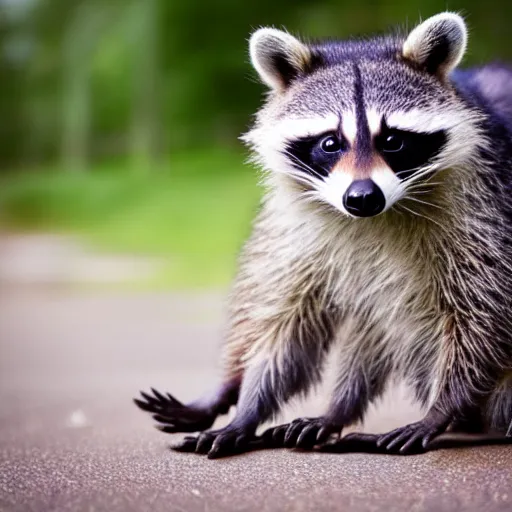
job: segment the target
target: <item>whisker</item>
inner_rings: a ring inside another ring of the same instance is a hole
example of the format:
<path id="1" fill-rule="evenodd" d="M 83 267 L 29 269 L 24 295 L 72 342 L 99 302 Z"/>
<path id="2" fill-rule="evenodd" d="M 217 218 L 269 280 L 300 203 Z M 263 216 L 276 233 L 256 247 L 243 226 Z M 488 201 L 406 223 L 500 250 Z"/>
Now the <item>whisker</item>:
<path id="1" fill-rule="evenodd" d="M 409 208 L 403 204 L 399 204 L 401 205 L 397 205 L 397 207 L 399 206 L 407 211 L 412 214 L 421 218 L 423 218 L 428 221 L 434 223 L 443 229 L 444 229 L 444 226 L 435 220 L 425 215 L 413 210 Z"/>
<path id="2" fill-rule="evenodd" d="M 404 173 L 414 173 L 408 178 L 406 178 L 402 181 L 406 181 L 408 180 L 416 177 L 417 176 L 416 172 L 421 171 L 422 174 L 425 171 L 429 172 L 433 170 L 437 169 L 437 165 L 430 163 L 432 164 L 425 165 L 421 165 L 414 168 L 407 169 L 394 173 L 398 176 L 399 176 Z"/>
<path id="3" fill-rule="evenodd" d="M 414 201 L 422 204 L 440 209 L 443 209 L 442 206 L 432 203 L 422 200 L 421 200 L 410 195 L 409 195 L 404 198 L 405 199 L 406 199 Z"/>
<path id="4" fill-rule="evenodd" d="M 322 174 L 317 171 L 294 155 L 288 150 L 284 150 L 285 155 L 289 156 L 292 160 L 298 164 L 301 168 L 311 173 L 316 177 L 320 179 L 324 179 L 323 178 Z M 323 172 L 327 172 L 327 170 L 322 167 Z"/>
<path id="5" fill-rule="evenodd" d="M 288 169 L 284 171 L 282 170 L 277 170 L 278 173 L 291 177 L 300 183 L 308 188 L 314 188 L 318 185 L 313 178 L 307 174 L 297 171 L 292 171 Z"/>
<path id="6" fill-rule="evenodd" d="M 437 171 L 437 167 L 427 167 L 422 170 L 403 180 L 402 183 L 413 183 L 417 181 L 421 178 L 427 175 L 436 171 Z"/>
<path id="7" fill-rule="evenodd" d="M 428 164 L 419 166 L 412 170 L 414 170 L 414 171 L 429 172 L 433 170 L 437 169 L 437 165 L 432 163 Z M 413 178 L 417 175 L 413 175 L 409 178 Z"/>
<path id="8" fill-rule="evenodd" d="M 399 215 L 403 215 L 403 211 L 402 213 L 398 208 L 396 204 L 392 205 L 394 206 L 391 206 L 390 210 L 391 210 L 399 214 Z"/>
<path id="9" fill-rule="evenodd" d="M 417 183 L 413 183 L 412 185 L 407 186 L 407 190 L 414 190 L 422 188 L 432 188 L 435 186 L 444 184 L 441 182 L 431 182 L 427 180 L 427 181 Z"/>
<path id="10" fill-rule="evenodd" d="M 308 176 L 311 175 L 316 178 L 320 178 L 321 176 L 319 172 L 314 169 L 311 168 L 306 164 L 298 159 L 293 160 L 294 164 L 298 166 L 300 170 L 306 172 Z"/>
<path id="11" fill-rule="evenodd" d="M 396 172 L 395 174 L 397 177 L 401 175 L 401 174 L 408 173 L 414 173 L 423 168 L 421 166 L 417 166 L 419 167 L 408 169 L 407 169 L 400 171 Z"/>
<path id="12" fill-rule="evenodd" d="M 430 194 L 434 191 L 431 189 L 424 189 L 424 190 L 417 188 L 418 189 L 414 188 L 416 189 L 407 190 L 407 192 L 413 192 L 414 195 L 419 195 Z"/>

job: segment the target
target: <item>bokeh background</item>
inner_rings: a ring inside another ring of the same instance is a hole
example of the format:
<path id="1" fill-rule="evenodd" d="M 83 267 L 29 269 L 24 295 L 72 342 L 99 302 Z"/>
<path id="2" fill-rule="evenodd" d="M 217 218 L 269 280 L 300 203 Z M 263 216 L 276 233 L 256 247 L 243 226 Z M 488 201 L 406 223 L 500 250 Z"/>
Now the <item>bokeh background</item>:
<path id="1" fill-rule="evenodd" d="M 246 235 L 259 198 L 256 169 L 244 164 L 247 154 L 237 137 L 247 129 L 265 91 L 248 63 L 247 40 L 253 29 L 270 24 L 313 38 L 354 36 L 384 31 L 397 25 L 411 27 L 420 19 L 449 8 L 465 14 L 471 30 L 470 48 L 465 63 L 476 64 L 493 59 L 508 60 L 512 55 L 510 36 L 512 2 L 504 0 L 481 1 L 395 0 L 391 2 L 331 0 L 218 0 L 211 2 L 172 0 L 0 0 L 0 279 L 169 289 L 218 287 L 226 285 L 233 274 L 236 255 Z"/>
<path id="2" fill-rule="evenodd" d="M 224 336 L 226 290 L 260 198 L 257 170 L 245 163 L 248 155 L 237 137 L 247 129 L 266 92 L 248 63 L 247 40 L 253 30 L 263 25 L 282 27 L 311 38 L 355 36 L 384 31 L 397 25 L 413 27 L 418 20 L 449 8 L 465 14 L 472 33 L 466 64 L 512 58 L 511 34 L 512 0 L 389 0 L 83 0 L 0 0 L 0 404 L 0 510 L 153 510 L 336 510 L 342 503 L 346 510 L 512 510 L 512 454 L 501 447 L 451 454 L 436 453 L 408 459 L 311 455 L 281 451 L 260 453 L 216 463 L 166 449 L 176 438 L 154 430 L 151 419 L 133 406 L 132 397 L 153 385 L 187 403 L 210 391 L 221 376 L 219 348 Z M 362 427 L 366 432 L 383 432 L 422 418 L 418 407 L 409 402 L 406 388 L 397 388 L 372 408 Z M 321 414 L 329 400 L 333 371 L 307 402 L 288 405 L 278 421 Z"/>

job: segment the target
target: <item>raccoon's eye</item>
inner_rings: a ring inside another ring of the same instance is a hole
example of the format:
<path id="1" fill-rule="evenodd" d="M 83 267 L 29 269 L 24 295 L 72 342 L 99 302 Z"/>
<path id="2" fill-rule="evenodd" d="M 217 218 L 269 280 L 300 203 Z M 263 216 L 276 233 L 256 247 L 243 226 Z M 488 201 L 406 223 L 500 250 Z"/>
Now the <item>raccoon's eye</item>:
<path id="1" fill-rule="evenodd" d="M 341 150 L 341 143 L 336 136 L 332 135 L 330 135 L 326 137 L 320 142 L 320 148 L 326 153 L 335 153 Z"/>
<path id="2" fill-rule="evenodd" d="M 335 133 L 330 132 L 317 136 L 310 136 L 304 137 L 288 142 L 285 149 L 285 154 L 290 158 L 292 165 L 302 172 L 307 172 L 317 178 L 322 177 L 326 177 L 339 158 L 341 153 L 348 147 L 343 138 L 338 137 Z"/>
<path id="3" fill-rule="evenodd" d="M 444 146 L 447 140 L 447 135 L 443 130 L 432 132 L 419 132 L 390 128 L 386 123 L 384 117 L 381 124 L 381 133 L 375 137 L 374 141 L 375 147 L 381 154 L 387 164 L 399 177 L 402 180 L 406 179 L 437 156 Z"/>
<path id="4" fill-rule="evenodd" d="M 393 133 L 386 136 L 381 142 L 381 150 L 384 152 L 398 152 L 404 149 L 405 143 L 404 138 L 397 134 Z"/>

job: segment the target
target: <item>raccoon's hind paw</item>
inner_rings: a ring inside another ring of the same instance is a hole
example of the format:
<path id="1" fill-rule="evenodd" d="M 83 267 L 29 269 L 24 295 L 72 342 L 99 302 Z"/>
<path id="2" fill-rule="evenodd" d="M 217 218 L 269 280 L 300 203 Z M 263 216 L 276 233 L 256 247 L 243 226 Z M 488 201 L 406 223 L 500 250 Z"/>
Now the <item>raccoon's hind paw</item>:
<path id="1" fill-rule="evenodd" d="M 295 420 L 290 423 L 271 428 L 264 432 L 261 437 L 271 443 L 273 447 L 277 447 L 298 448 L 308 450 L 312 449 L 314 446 L 322 444 L 326 442 L 333 433 L 339 436 L 343 426 L 334 424 L 324 417 L 318 418 L 300 418 Z"/>
<path id="2" fill-rule="evenodd" d="M 202 431 L 211 427 L 216 418 L 216 413 L 204 408 L 189 406 L 183 404 L 168 393 L 165 396 L 156 390 L 152 388 L 152 395 L 141 391 L 141 395 L 144 400 L 134 398 L 134 403 L 141 409 L 152 414 L 154 420 L 162 424 L 156 427 L 164 433 L 192 432 Z"/>
<path id="3" fill-rule="evenodd" d="M 249 451 L 266 447 L 263 439 L 257 437 L 253 434 L 241 429 L 227 425 L 229 426 L 219 430 L 204 432 L 197 436 L 187 436 L 179 443 L 171 446 L 171 449 L 181 452 L 194 452 L 200 454 L 207 454 L 208 459 L 213 459 L 240 454 Z"/>
<path id="4" fill-rule="evenodd" d="M 386 453 L 405 455 L 424 453 L 429 450 L 429 445 L 432 440 L 440 434 L 444 432 L 450 423 L 450 418 L 441 415 L 433 414 L 429 414 L 423 420 L 396 429 L 386 434 L 380 436 L 377 442 L 377 448 L 384 448 Z"/>

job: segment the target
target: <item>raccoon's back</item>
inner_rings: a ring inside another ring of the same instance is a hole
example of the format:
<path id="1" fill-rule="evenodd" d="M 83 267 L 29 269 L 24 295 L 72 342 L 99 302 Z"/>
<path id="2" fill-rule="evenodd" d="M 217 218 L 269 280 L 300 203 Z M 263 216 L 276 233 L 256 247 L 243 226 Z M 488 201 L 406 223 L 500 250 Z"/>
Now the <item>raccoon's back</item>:
<path id="1" fill-rule="evenodd" d="M 466 96 L 471 96 L 471 99 L 502 121 L 507 127 L 512 134 L 512 67 L 503 64 L 493 63 L 486 66 L 464 70 L 457 70 L 452 76 L 452 78 L 458 88 Z"/>
<path id="2" fill-rule="evenodd" d="M 481 167 L 478 172 L 485 186 L 489 189 L 494 205 L 501 213 L 506 221 L 501 224 L 507 227 L 507 242 L 512 249 L 512 204 L 509 197 L 512 192 L 512 67 L 494 63 L 479 68 L 457 71 L 452 75 L 452 79 L 460 95 L 469 103 L 479 108 L 487 114 L 483 126 L 488 144 L 485 148 L 481 150 L 480 157 L 488 164 Z M 481 209 L 482 205 L 480 201 L 476 201 L 474 205 Z"/>

